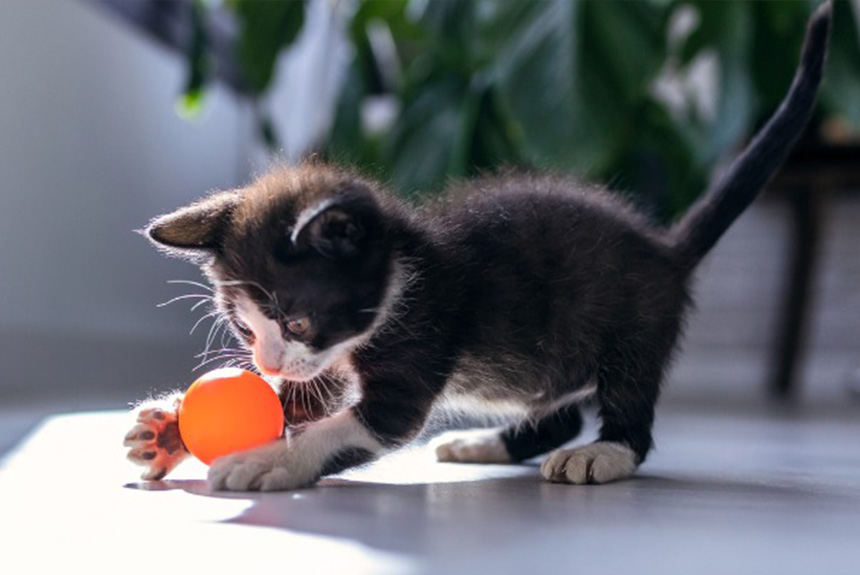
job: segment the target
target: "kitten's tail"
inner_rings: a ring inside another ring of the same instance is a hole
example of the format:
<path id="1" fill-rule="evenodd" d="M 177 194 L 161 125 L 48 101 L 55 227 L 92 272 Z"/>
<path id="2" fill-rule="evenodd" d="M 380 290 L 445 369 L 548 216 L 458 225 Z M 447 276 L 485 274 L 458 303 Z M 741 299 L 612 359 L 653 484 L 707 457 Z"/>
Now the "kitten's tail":
<path id="1" fill-rule="evenodd" d="M 688 269 L 692 269 L 708 252 L 739 215 L 746 209 L 784 161 L 811 115 L 822 76 L 832 18 L 832 5 L 829 0 L 819 7 L 809 22 L 799 65 L 789 91 L 776 112 L 743 152 L 729 167 L 724 175 L 690 209 L 669 231 L 669 237 Z"/>

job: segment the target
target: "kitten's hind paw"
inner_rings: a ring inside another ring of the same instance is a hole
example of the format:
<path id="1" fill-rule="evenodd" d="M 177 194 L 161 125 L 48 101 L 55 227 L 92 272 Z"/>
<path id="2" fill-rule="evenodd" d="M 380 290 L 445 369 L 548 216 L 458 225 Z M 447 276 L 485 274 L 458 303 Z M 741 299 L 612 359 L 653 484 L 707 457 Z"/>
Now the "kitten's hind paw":
<path id="1" fill-rule="evenodd" d="M 188 456 L 188 452 L 181 440 L 178 423 L 178 407 L 181 400 L 177 398 L 170 401 L 163 400 L 144 403 L 136 411 L 136 423 L 124 438 L 124 446 L 129 448 L 127 459 L 146 468 L 140 478 L 144 480 L 160 480 Z"/>
<path id="2" fill-rule="evenodd" d="M 558 450 L 549 455 L 542 465 L 541 472 L 544 478 L 549 481 L 576 484 L 601 484 L 628 477 L 633 474 L 637 466 L 635 453 L 629 448 L 621 444 L 613 442 L 597 442 L 573 449 L 564 449 Z"/>
<path id="3" fill-rule="evenodd" d="M 442 462 L 485 463 L 511 463 L 512 459 L 502 439 L 498 429 L 478 429 L 474 430 L 450 432 L 442 435 L 433 442 L 436 444 L 435 451 L 438 460 Z"/>

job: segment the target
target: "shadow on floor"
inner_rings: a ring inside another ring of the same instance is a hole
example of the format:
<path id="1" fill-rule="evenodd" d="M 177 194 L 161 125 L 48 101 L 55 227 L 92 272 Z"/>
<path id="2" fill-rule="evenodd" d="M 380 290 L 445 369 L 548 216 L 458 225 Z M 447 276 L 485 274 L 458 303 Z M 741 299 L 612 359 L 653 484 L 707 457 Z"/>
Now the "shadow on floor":
<path id="1" fill-rule="evenodd" d="M 803 501 L 803 507 L 841 509 L 849 499 L 856 507 L 856 500 L 798 484 L 774 484 L 754 479 L 685 477 L 642 475 L 629 480 L 602 486 L 576 486 L 547 483 L 540 478 L 537 466 L 517 466 L 518 474 L 501 478 L 490 474 L 479 480 L 398 484 L 334 478 L 322 480 L 316 487 L 281 493 L 243 493 L 211 492 L 204 480 L 175 480 L 127 484 L 127 488 L 158 491 L 177 490 L 203 497 L 251 500 L 252 504 L 229 523 L 267 527 L 356 541 L 378 550 L 397 553 L 474 553 L 484 547 L 489 551 L 500 546 L 519 544 L 525 538 L 567 532 L 573 537 L 582 532 L 620 528 L 651 521 L 684 525 L 686 520 L 697 528 L 731 528 L 732 522 L 758 517 L 764 523 L 787 521 L 796 516 L 796 502 Z"/>

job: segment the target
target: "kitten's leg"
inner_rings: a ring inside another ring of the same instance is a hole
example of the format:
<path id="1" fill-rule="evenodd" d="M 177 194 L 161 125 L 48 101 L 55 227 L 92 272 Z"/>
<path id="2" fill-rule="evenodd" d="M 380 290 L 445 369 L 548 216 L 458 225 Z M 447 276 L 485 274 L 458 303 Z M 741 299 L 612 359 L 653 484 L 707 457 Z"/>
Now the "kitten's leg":
<path id="1" fill-rule="evenodd" d="M 324 475 L 335 473 L 343 469 L 370 461 L 385 451 L 385 446 L 366 429 L 358 419 L 353 409 L 347 409 L 331 417 L 310 423 L 294 430 L 286 438 L 255 449 L 230 455 L 216 459 L 209 469 L 208 480 L 212 489 L 241 491 L 250 490 L 272 491 L 298 488 L 312 484 Z"/>
<path id="2" fill-rule="evenodd" d="M 190 454 L 180 438 L 178 422 L 178 412 L 183 395 L 180 391 L 167 397 L 142 403 L 135 410 L 136 423 L 124 438 L 124 445 L 129 448 L 128 459 L 137 464 L 146 467 L 140 478 L 146 480 L 160 480 Z"/>
<path id="3" fill-rule="evenodd" d="M 269 491 L 292 489 L 312 484 L 322 476 L 337 473 L 345 469 L 369 462 L 405 443 L 421 430 L 429 413 L 433 397 L 423 396 L 409 385 L 386 382 L 365 387 L 364 396 L 359 404 L 327 418 L 301 426 L 289 434 L 287 438 L 259 448 L 217 459 L 210 468 L 208 479 L 212 489 Z M 378 396 L 374 391 L 378 388 L 382 389 Z"/>
<path id="4" fill-rule="evenodd" d="M 440 437 L 436 449 L 437 458 L 441 461 L 475 463 L 503 463 L 518 462 L 540 455 L 560 446 L 577 436 L 582 428 L 583 422 L 579 407 L 575 404 L 569 404 L 535 419 L 512 425 L 502 429 L 459 431 L 447 433 Z"/>
<path id="5" fill-rule="evenodd" d="M 548 481 L 578 484 L 599 484 L 629 477 L 645 458 L 652 445 L 651 431 L 662 370 L 662 362 L 639 361 L 635 366 L 626 365 L 619 355 L 613 360 L 607 360 L 605 373 L 598 377 L 597 395 L 601 403 L 600 415 L 602 424 L 598 440 L 592 444 L 572 449 L 559 450 L 550 455 L 542 465 L 542 474 Z"/>

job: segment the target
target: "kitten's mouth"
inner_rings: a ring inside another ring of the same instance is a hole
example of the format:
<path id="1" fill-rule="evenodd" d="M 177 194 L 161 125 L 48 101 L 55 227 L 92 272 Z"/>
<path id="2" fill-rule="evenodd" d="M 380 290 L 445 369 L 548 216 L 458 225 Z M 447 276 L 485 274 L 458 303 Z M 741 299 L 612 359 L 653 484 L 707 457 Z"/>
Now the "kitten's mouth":
<path id="1" fill-rule="evenodd" d="M 261 362 L 259 358 L 255 352 L 253 359 L 254 364 L 261 374 L 273 377 L 282 378 L 292 382 L 302 382 L 309 381 L 317 377 L 326 369 L 329 362 L 306 358 L 302 359 L 284 360 L 270 365 L 265 362 Z"/>
<path id="2" fill-rule="evenodd" d="M 303 357 L 283 357 L 278 366 L 262 366 L 256 354 L 254 356 L 254 363 L 263 374 L 284 379 L 288 381 L 297 383 L 308 382 L 318 377 L 330 368 L 337 365 L 344 357 L 343 349 L 339 345 L 315 354 L 307 354 Z"/>

